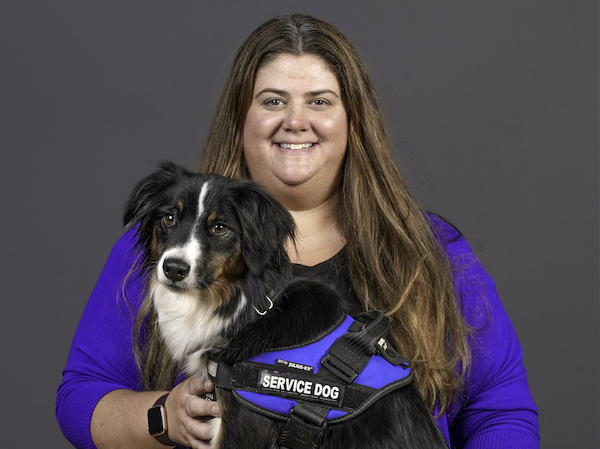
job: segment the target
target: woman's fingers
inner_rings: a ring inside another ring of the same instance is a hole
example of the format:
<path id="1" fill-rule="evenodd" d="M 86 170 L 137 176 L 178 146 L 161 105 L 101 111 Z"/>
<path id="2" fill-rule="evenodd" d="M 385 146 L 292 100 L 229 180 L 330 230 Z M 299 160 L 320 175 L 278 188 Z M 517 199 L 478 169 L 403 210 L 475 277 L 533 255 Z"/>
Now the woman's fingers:
<path id="1" fill-rule="evenodd" d="M 189 437 L 188 443 L 197 442 L 203 443 L 197 445 L 203 448 L 203 444 L 210 440 L 214 433 L 213 426 L 217 423 L 212 421 L 204 422 L 197 418 L 195 419 L 190 419 L 185 421 L 186 432 Z"/>
<path id="2" fill-rule="evenodd" d="M 219 409 L 216 402 L 207 400 L 201 397 L 203 394 L 214 391 L 214 385 L 208 380 L 197 376 L 189 379 L 188 392 L 189 396 L 186 403 L 188 415 L 194 417 L 219 417 L 220 415 Z"/>
<path id="3" fill-rule="evenodd" d="M 164 404 L 167 409 L 168 431 L 169 438 L 194 449 L 203 449 L 209 447 L 204 440 L 210 439 L 212 432 L 210 422 L 205 422 L 203 418 L 221 416 L 216 402 L 206 400 L 199 396 L 215 389 L 211 382 L 201 377 L 192 377 L 184 381 L 172 390 Z"/>

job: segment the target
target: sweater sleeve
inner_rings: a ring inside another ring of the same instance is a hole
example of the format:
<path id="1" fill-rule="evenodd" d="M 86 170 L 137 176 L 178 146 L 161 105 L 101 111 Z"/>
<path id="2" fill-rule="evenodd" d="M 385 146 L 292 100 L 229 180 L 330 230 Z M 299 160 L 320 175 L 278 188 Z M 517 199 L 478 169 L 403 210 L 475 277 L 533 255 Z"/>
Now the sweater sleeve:
<path id="1" fill-rule="evenodd" d="M 470 449 L 493 449 L 497 448 L 526 449 L 539 448 L 538 413 L 530 392 L 522 356 L 522 349 L 510 320 L 499 298 L 494 282 L 475 256 L 469 245 L 458 231 L 447 228 L 445 232 L 446 252 L 454 268 L 454 281 L 463 315 L 473 331 L 470 340 L 472 355 L 472 364 L 466 380 L 462 396 L 450 410 L 447 416 L 452 447 Z"/>
<path id="2" fill-rule="evenodd" d="M 87 303 L 73 339 L 66 367 L 63 372 L 63 379 L 58 389 L 56 404 L 56 417 L 65 437 L 77 448 L 95 448 L 90 431 L 90 422 L 95 406 L 102 397 L 111 391 L 118 389 L 141 390 L 141 380 L 133 355 L 133 326 L 142 297 L 143 284 L 140 278 L 131 270 L 135 263 L 131 232 L 123 235 L 113 248 Z"/>

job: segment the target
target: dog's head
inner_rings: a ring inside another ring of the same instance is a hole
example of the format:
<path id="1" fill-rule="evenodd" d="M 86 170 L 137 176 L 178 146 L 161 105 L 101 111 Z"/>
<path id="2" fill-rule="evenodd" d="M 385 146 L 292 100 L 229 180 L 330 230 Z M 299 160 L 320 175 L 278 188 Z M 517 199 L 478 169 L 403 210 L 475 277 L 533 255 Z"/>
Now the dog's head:
<path id="1" fill-rule="evenodd" d="M 173 163 L 165 162 L 157 170 L 139 182 L 134 189 L 125 208 L 124 219 L 126 227 L 137 227 L 138 246 L 143 252 L 147 267 L 155 273 L 156 280 L 172 291 L 183 292 L 210 290 L 217 291 L 223 288 L 223 294 L 231 289 L 232 284 L 247 286 L 249 276 L 260 279 L 266 289 L 275 288 L 275 283 L 288 269 L 289 261 L 285 249 L 285 242 L 294 238 L 294 222 L 288 211 L 251 180 L 232 180 L 220 176 L 192 173 Z"/>

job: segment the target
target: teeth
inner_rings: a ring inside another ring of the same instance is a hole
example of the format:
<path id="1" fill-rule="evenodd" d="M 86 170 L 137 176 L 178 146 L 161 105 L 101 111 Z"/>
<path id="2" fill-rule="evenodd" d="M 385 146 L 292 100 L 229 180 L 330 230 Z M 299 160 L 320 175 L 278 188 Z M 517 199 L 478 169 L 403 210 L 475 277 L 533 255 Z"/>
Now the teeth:
<path id="1" fill-rule="evenodd" d="M 313 146 L 313 143 L 295 144 L 283 143 L 279 143 L 279 146 L 284 149 L 295 150 L 307 149 Z"/>

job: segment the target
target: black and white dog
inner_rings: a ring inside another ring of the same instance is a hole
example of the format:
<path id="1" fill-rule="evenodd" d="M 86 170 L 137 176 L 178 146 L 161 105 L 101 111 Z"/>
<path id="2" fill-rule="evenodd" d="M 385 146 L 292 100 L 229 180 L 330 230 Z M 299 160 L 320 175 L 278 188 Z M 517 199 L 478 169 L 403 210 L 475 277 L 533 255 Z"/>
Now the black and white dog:
<path id="1" fill-rule="evenodd" d="M 144 255 L 144 264 L 148 270 L 147 291 L 158 317 L 160 332 L 169 353 L 188 375 L 209 375 L 209 357 L 230 368 L 260 354 L 284 348 L 291 348 L 317 341 L 341 323 L 345 317 L 342 301 L 332 289 L 318 282 L 292 280 L 286 245 L 293 247 L 295 229 L 292 217 L 281 205 L 250 180 L 232 180 L 214 175 L 192 173 L 172 163 L 163 163 L 160 168 L 137 184 L 125 208 L 124 220 L 127 226 L 137 228 L 138 245 Z M 312 434 L 303 427 L 288 439 L 283 438 L 291 424 L 274 413 L 260 413 L 231 388 L 220 386 L 217 381 L 216 395 L 222 418 L 212 420 L 212 447 L 221 449 L 296 448 L 446 448 L 445 441 L 415 388 L 408 381 L 386 393 L 371 394 L 372 388 L 358 386 L 358 397 L 368 391 L 366 403 L 353 419 L 333 419 Z M 284 380 L 279 376 L 282 389 L 287 385 L 304 395 L 311 380 L 278 367 L 277 371 L 261 370 L 260 382 L 277 389 L 272 372 L 289 372 Z M 351 387 L 330 376 L 324 385 L 339 396 L 339 388 L 348 387 L 347 397 L 352 398 Z M 319 404 L 308 404 L 307 410 L 320 409 Z"/>

